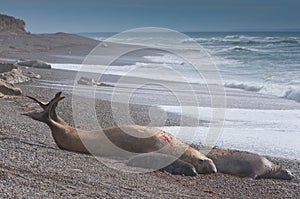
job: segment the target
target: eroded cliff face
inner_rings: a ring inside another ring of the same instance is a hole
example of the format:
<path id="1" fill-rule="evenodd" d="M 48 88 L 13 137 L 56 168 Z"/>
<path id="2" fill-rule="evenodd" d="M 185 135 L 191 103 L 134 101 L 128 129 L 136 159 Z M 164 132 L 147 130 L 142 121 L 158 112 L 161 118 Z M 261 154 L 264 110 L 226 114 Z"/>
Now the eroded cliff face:
<path id="1" fill-rule="evenodd" d="M 14 35 L 19 34 L 25 34 L 27 33 L 25 29 L 25 23 L 23 20 L 14 18 L 14 17 L 1 14 L 0 15 L 0 34 L 10 34 Z"/>

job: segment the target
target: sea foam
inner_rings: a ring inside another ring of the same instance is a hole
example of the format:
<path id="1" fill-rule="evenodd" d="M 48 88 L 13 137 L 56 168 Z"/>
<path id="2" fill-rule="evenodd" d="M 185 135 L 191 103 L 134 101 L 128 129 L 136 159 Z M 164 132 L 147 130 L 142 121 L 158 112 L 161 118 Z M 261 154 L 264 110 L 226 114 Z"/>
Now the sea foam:
<path id="1" fill-rule="evenodd" d="M 216 142 L 217 145 L 225 148 L 233 148 L 241 150 L 245 150 L 255 152 L 262 154 L 300 160 L 299 130 L 300 126 L 299 120 L 300 118 L 300 110 L 271 110 L 249 109 L 226 109 L 226 113 L 224 118 L 216 118 L 212 121 L 212 112 L 213 108 L 207 107 L 191 107 L 169 106 L 158 106 L 162 109 L 166 111 L 197 118 L 198 120 L 211 122 L 211 125 L 224 119 L 224 126 L 218 126 L 221 128 L 221 132 L 218 136 Z M 164 130 L 173 134 L 183 140 L 194 144 L 205 143 L 210 136 L 209 125 L 204 126 L 190 127 L 181 126 L 165 127 L 160 127 Z M 184 114 L 181 110 L 185 110 Z"/>

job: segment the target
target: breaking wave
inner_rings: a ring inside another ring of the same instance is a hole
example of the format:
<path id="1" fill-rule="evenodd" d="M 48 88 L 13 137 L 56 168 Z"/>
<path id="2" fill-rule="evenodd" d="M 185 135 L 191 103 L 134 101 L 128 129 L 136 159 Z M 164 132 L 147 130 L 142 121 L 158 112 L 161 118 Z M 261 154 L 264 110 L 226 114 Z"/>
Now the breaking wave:
<path id="1" fill-rule="evenodd" d="M 293 89 L 289 89 L 286 91 L 284 96 L 283 97 L 287 99 L 294 100 L 298 102 L 300 102 L 300 88 L 297 88 Z"/>
<path id="2" fill-rule="evenodd" d="M 240 89 L 248 91 L 252 91 L 256 92 L 260 91 L 263 87 L 262 85 L 250 85 L 249 83 L 237 82 L 233 82 L 229 83 L 225 83 L 224 86 L 230 88 Z"/>
<path id="3" fill-rule="evenodd" d="M 268 83 L 263 84 L 246 82 L 240 82 L 234 81 L 232 82 L 226 82 L 224 85 L 225 87 L 230 88 L 239 89 L 247 91 L 255 92 L 263 94 L 276 96 L 278 97 L 296 101 L 296 102 L 300 102 L 300 87 L 287 85 L 286 86 L 282 85 L 266 84 Z"/>

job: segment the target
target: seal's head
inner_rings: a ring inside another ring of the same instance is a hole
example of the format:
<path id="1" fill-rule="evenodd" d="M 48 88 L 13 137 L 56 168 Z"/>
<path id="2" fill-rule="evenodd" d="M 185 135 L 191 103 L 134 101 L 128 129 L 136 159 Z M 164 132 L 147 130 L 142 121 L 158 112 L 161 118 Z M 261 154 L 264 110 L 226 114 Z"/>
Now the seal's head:
<path id="1" fill-rule="evenodd" d="M 275 174 L 276 178 L 280 179 L 289 180 L 293 179 L 294 177 L 294 175 L 288 170 L 281 167 L 280 167 Z"/>
<path id="2" fill-rule="evenodd" d="M 197 159 L 198 163 L 195 165 L 193 166 L 195 166 L 198 173 L 203 174 L 216 173 L 217 171 L 217 169 L 214 163 L 211 159 L 207 158 L 203 159 Z"/>

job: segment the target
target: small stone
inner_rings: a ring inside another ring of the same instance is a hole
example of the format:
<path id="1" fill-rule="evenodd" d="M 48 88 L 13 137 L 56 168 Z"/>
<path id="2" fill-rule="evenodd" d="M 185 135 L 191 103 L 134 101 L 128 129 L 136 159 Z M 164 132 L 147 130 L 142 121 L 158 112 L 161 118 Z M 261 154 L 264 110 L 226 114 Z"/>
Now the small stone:
<path id="1" fill-rule="evenodd" d="M 73 171 L 80 172 L 84 172 L 80 169 L 72 169 Z"/>

